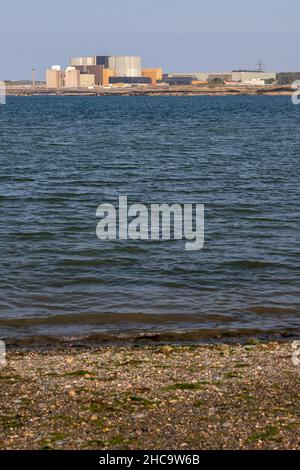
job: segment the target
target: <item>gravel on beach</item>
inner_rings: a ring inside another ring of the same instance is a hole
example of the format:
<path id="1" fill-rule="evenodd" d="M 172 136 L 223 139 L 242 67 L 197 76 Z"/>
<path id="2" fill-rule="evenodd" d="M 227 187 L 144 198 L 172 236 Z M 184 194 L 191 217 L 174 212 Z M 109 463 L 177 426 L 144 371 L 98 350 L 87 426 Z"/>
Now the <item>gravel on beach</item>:
<path id="1" fill-rule="evenodd" d="M 223 344 L 188 346 L 106 346 L 94 348 L 70 347 L 62 349 L 29 351 L 18 349 L 7 352 L 7 366 L 0 369 L 0 449 L 141 449 L 145 450 L 172 449 L 194 450 L 209 449 L 300 449 L 300 366 L 292 364 L 292 342 L 281 342 L 258 343 L 253 340 L 244 345 L 238 344 Z"/>

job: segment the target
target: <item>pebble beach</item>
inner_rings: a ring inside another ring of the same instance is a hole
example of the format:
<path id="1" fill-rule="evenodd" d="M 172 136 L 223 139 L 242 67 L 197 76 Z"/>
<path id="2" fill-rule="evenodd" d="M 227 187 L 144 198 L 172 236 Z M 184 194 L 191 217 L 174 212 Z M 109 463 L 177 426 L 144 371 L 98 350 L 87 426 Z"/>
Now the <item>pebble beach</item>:
<path id="1" fill-rule="evenodd" d="M 299 449 L 300 433 L 300 367 L 293 365 L 291 341 L 259 343 L 254 339 L 246 344 L 212 344 L 177 346 L 167 345 L 109 346 L 86 348 L 81 346 L 44 350 L 11 349 L 7 354 L 7 366 L 0 369 L 0 449 L 54 449 L 142 450 L 176 449 L 191 450 L 216 449 Z"/>

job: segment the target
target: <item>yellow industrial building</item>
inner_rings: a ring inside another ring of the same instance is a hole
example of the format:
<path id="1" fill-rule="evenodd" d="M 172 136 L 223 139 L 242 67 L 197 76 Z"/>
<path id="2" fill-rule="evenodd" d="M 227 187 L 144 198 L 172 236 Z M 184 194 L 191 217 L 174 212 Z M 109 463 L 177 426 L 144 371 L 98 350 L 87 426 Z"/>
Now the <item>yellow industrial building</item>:
<path id="1" fill-rule="evenodd" d="M 163 70 L 160 68 L 151 68 L 149 69 L 143 69 L 142 72 L 142 76 L 145 77 L 150 78 L 151 80 L 151 85 L 156 86 L 158 81 L 162 81 L 163 75 Z"/>

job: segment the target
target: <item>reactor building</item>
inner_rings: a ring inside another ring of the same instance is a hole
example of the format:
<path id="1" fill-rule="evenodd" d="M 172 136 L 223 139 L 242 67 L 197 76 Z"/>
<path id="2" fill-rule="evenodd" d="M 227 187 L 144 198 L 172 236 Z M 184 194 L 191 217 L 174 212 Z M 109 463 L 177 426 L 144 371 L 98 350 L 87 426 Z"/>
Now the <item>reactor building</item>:
<path id="1" fill-rule="evenodd" d="M 104 68 L 112 70 L 117 77 L 142 77 L 142 61 L 141 57 L 137 56 L 95 56 L 93 57 L 81 57 L 71 58 L 70 65 L 75 67 L 80 66 L 103 66 Z"/>

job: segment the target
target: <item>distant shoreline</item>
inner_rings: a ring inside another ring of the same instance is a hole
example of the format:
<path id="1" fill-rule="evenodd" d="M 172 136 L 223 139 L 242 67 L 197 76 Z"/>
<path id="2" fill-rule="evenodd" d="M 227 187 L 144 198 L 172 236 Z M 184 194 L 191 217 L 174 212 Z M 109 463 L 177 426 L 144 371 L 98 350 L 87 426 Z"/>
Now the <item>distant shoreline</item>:
<path id="1" fill-rule="evenodd" d="M 261 86 L 257 87 L 253 86 L 217 86 L 213 87 L 209 86 L 179 86 L 161 87 L 163 86 L 149 87 L 113 88 L 107 89 L 100 88 L 90 89 L 49 89 L 40 86 L 34 87 L 26 87 L 18 85 L 12 86 L 8 85 L 6 92 L 8 96 L 32 96 L 36 95 L 43 96 L 290 96 L 293 91 L 290 86 Z"/>

